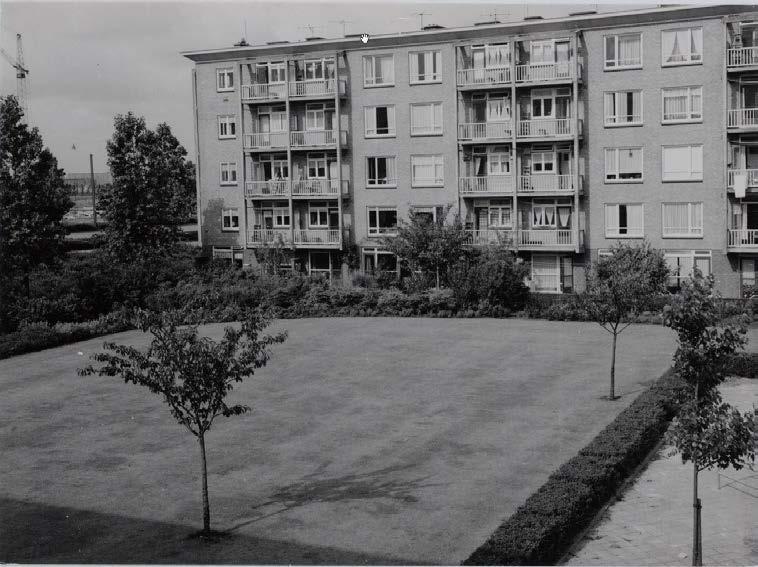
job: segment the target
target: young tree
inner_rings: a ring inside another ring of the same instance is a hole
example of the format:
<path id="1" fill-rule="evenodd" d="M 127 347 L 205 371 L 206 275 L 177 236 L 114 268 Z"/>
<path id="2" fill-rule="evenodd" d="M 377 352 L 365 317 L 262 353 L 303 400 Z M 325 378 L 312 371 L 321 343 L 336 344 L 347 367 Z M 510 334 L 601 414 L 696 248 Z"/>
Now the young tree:
<path id="1" fill-rule="evenodd" d="M 610 373 L 610 400 L 616 399 L 615 390 L 615 370 L 616 350 L 618 337 L 650 303 L 652 299 L 664 292 L 668 271 L 663 253 L 645 242 L 640 245 L 617 244 L 613 246 L 609 255 L 600 257 L 588 270 L 586 291 L 583 296 L 583 302 L 591 318 L 612 335 L 612 349 Z"/>
<path id="2" fill-rule="evenodd" d="M 286 331 L 271 336 L 261 334 L 271 321 L 258 311 L 251 311 L 239 330 L 229 327 L 225 328 L 223 338 L 219 341 L 199 336 L 197 324 L 179 327 L 179 323 L 184 317 L 180 314 L 159 314 L 138 310 L 135 314 L 135 324 L 144 332 L 150 332 L 153 336 L 150 346 L 144 353 L 133 347 L 106 342 L 103 347 L 110 352 L 94 354 L 91 359 L 104 364 L 96 369 L 92 365 L 79 370 L 79 375 L 120 376 L 125 382 L 147 387 L 151 392 L 162 395 L 174 418 L 199 440 L 201 458 L 203 517 L 203 534 L 210 534 L 210 509 L 208 493 L 207 467 L 205 438 L 216 417 L 241 415 L 251 409 L 243 404 L 227 405 L 226 398 L 236 384 L 254 374 L 255 370 L 265 366 L 270 358 L 269 346 L 286 340 Z"/>
<path id="3" fill-rule="evenodd" d="M 667 434 L 667 440 L 681 456 L 683 463 L 693 462 L 693 552 L 692 565 L 702 565 L 701 516 L 701 504 L 698 494 L 698 473 L 714 467 L 725 468 L 732 466 L 738 470 L 755 458 L 754 439 L 756 422 L 754 413 L 741 414 L 738 410 L 723 402 L 718 387 L 727 376 L 727 364 L 731 355 L 746 344 L 747 319 L 743 318 L 735 324 L 722 325 L 717 304 L 717 297 L 713 292 L 713 276 L 704 277 L 697 268 L 691 279 L 682 283 L 682 289 L 664 309 L 664 322 L 677 333 L 679 344 L 674 356 L 674 370 L 688 385 L 687 397 Z"/>
<path id="4" fill-rule="evenodd" d="M 180 239 L 182 222 L 195 210 L 195 176 L 193 164 L 185 160 L 186 150 L 173 135 L 168 125 L 160 123 L 154 131 L 147 128 L 145 119 L 130 112 L 125 115 L 117 115 L 114 120 L 115 130 L 112 138 L 107 144 L 108 162 L 113 178 L 113 185 L 99 193 L 98 204 L 108 221 L 104 229 L 106 249 L 116 258 L 125 262 L 163 254 L 172 248 Z"/>
<path id="5" fill-rule="evenodd" d="M 63 254 L 63 244 L 66 232 L 61 222 L 63 217 L 73 205 L 64 182 L 64 171 L 58 168 L 57 160 L 48 149 L 43 147 L 43 140 L 37 128 L 30 128 L 22 120 L 23 112 L 14 96 L 0 97 L 0 266 L 1 292 L 6 301 L 8 293 L 18 279 L 22 281 L 25 295 L 29 295 L 29 273 L 38 265 L 49 263 Z"/>
<path id="6" fill-rule="evenodd" d="M 272 275 L 279 275 L 281 270 L 281 266 L 287 262 L 289 258 L 282 234 L 277 234 L 272 241 L 263 243 L 265 244 L 255 250 L 255 255 L 264 273 Z"/>
<path id="7" fill-rule="evenodd" d="M 396 237 L 383 238 L 383 245 L 413 272 L 417 270 L 434 275 L 437 289 L 446 281 L 447 270 L 465 254 L 468 236 L 462 225 L 460 218 L 456 215 L 451 223 L 444 222 L 453 206 L 447 205 L 435 222 L 426 215 L 418 214 L 411 209 L 408 222 L 400 220 Z"/>

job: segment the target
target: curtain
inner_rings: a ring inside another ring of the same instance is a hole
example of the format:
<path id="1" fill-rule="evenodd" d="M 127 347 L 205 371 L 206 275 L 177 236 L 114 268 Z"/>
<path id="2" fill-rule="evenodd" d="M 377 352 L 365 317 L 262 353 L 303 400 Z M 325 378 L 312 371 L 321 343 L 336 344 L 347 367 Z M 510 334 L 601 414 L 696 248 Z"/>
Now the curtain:
<path id="1" fill-rule="evenodd" d="M 380 72 L 376 82 L 380 83 L 390 83 L 394 82 L 394 72 L 393 57 L 389 56 L 390 57 L 382 57 L 379 59 L 380 67 Z"/>
<path id="2" fill-rule="evenodd" d="M 619 36 L 618 42 L 619 46 L 619 59 L 622 64 L 632 64 L 640 62 L 640 35 L 632 35 L 630 36 Z"/>
<path id="3" fill-rule="evenodd" d="M 485 175 L 484 166 L 484 160 L 482 156 L 477 156 L 474 158 L 475 176 L 481 176 Z"/>
<path id="4" fill-rule="evenodd" d="M 627 215 L 628 234 L 631 235 L 641 236 L 643 231 L 643 209 L 641 205 L 626 205 Z"/>
<path id="5" fill-rule="evenodd" d="M 609 148 L 605 150 L 605 169 L 607 178 L 616 179 L 618 171 L 618 153 L 615 149 Z"/>
<path id="6" fill-rule="evenodd" d="M 702 55 L 702 28 L 694 28 L 690 30 L 691 34 L 691 59 L 695 60 L 699 60 Z"/>
<path id="7" fill-rule="evenodd" d="M 376 135 L 376 107 L 369 107 L 365 109 L 364 113 L 365 115 L 365 133 L 369 135 Z"/>
<path id="8" fill-rule="evenodd" d="M 702 217 L 703 205 L 702 203 L 690 203 L 690 227 L 691 231 L 695 234 L 702 234 L 703 228 L 703 221 Z"/>
<path id="9" fill-rule="evenodd" d="M 676 204 L 664 204 L 663 209 L 664 219 L 663 221 L 664 235 L 688 234 L 688 203 L 678 203 Z"/>
<path id="10" fill-rule="evenodd" d="M 606 234 L 611 235 L 618 234 L 619 226 L 619 218 L 618 205 L 605 205 L 605 226 Z"/>
<path id="11" fill-rule="evenodd" d="M 664 120 L 682 120 L 688 118 L 687 105 L 688 93 L 688 89 L 667 89 L 664 94 L 664 98 L 663 102 L 664 108 Z M 698 96 L 698 107 L 700 100 Z"/>
<path id="12" fill-rule="evenodd" d="M 642 171 L 641 162 L 641 149 L 623 148 L 618 150 L 618 167 L 619 175 L 639 173 Z"/>
<path id="13" fill-rule="evenodd" d="M 373 84 L 374 80 L 373 63 L 373 57 L 365 57 L 363 61 L 364 63 L 364 83 L 369 84 Z"/>
<path id="14" fill-rule="evenodd" d="M 571 215 L 571 207 L 558 207 L 558 212 L 559 228 L 568 228 Z"/>

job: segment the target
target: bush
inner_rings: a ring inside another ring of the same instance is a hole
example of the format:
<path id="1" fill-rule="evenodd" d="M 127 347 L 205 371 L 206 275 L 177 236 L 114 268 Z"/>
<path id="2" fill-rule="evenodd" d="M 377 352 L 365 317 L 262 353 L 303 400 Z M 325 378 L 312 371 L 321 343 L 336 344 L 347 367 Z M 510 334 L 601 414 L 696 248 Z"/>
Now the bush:
<path id="1" fill-rule="evenodd" d="M 573 458 L 566 462 L 497 529 L 494 534 L 464 562 L 468 565 L 528 565 L 553 564 L 563 556 L 576 537 L 591 521 L 604 504 L 657 444 L 678 408 L 685 384 L 669 370 L 640 396 Z"/>
<path id="2" fill-rule="evenodd" d="M 727 366 L 728 370 L 728 374 L 741 377 L 750 378 L 758 378 L 758 353 L 743 353 L 733 354 L 730 358 Z"/>

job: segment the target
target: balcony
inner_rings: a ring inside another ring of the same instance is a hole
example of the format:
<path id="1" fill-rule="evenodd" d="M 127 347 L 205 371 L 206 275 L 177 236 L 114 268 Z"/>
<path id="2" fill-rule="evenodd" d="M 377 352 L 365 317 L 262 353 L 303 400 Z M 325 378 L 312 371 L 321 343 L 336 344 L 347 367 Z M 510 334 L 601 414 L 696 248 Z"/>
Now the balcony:
<path id="1" fill-rule="evenodd" d="M 741 129 L 748 128 L 758 128 L 758 108 L 744 108 L 742 109 L 732 109 L 728 110 L 727 128 L 731 128 Z"/>
<path id="2" fill-rule="evenodd" d="M 538 119 L 520 120 L 518 124 L 517 138 L 540 138 L 563 137 L 574 136 L 573 118 L 547 118 L 545 119 Z M 581 121 L 579 121 L 579 130 L 581 133 Z"/>
<path id="3" fill-rule="evenodd" d="M 293 197 L 337 197 L 339 194 L 339 185 L 340 183 L 338 179 L 303 179 L 292 182 L 292 193 Z M 349 181 L 342 180 L 343 193 L 347 193 Z"/>
<path id="4" fill-rule="evenodd" d="M 248 231 L 248 245 L 255 246 L 273 245 L 279 243 L 286 245 L 290 244 L 291 232 L 289 228 L 279 228 L 277 229 L 255 229 Z"/>
<path id="5" fill-rule="evenodd" d="M 508 194 L 513 192 L 514 186 L 514 176 L 510 175 L 489 175 L 485 176 L 463 177 L 459 178 L 459 192 L 463 195 L 481 195 Z"/>
<path id="6" fill-rule="evenodd" d="M 730 251 L 739 251 L 743 250 L 751 252 L 758 252 L 758 229 L 728 229 L 727 234 L 727 246 Z"/>
<path id="7" fill-rule="evenodd" d="M 297 81 L 289 83 L 289 95 L 291 98 L 310 97 L 330 97 L 336 94 L 337 85 L 339 85 L 339 95 L 345 95 L 346 87 L 345 81 L 333 79 L 323 79 L 317 80 Z"/>
<path id="8" fill-rule="evenodd" d="M 461 69 L 457 71 L 457 83 L 459 87 L 476 86 L 503 85 L 511 82 L 510 66 L 498 66 L 496 67 L 475 68 Z"/>
<path id="9" fill-rule="evenodd" d="M 471 230 L 467 231 L 469 235 L 469 240 L 467 243 L 474 246 L 484 246 L 501 243 L 506 244 L 510 243 L 513 238 L 513 231 L 510 229 L 487 229 L 483 230 Z"/>
<path id="10" fill-rule="evenodd" d="M 569 62 L 543 63 L 520 65 L 516 65 L 516 83 L 538 82 L 563 82 L 573 80 L 575 63 L 571 61 Z"/>
<path id="11" fill-rule="evenodd" d="M 266 181 L 245 181 L 245 197 L 285 197 L 289 195 L 290 191 L 290 180 L 270 180 Z"/>
<path id="12" fill-rule="evenodd" d="M 573 249 L 575 245 L 574 233 L 573 229 L 523 229 L 518 231 L 518 245 L 519 249 L 532 249 L 536 250 L 545 249 L 549 250 L 558 249 Z"/>
<path id="13" fill-rule="evenodd" d="M 744 175 L 747 180 L 747 185 L 748 189 L 754 188 L 758 188 L 758 169 L 729 169 L 727 182 L 728 188 L 732 189 L 734 185 L 734 179 L 736 175 Z"/>
<path id="14" fill-rule="evenodd" d="M 467 123 L 459 124 L 459 129 L 458 134 L 459 140 L 466 141 L 475 141 L 498 140 L 506 139 L 512 137 L 512 121 L 503 121 L 501 122 L 489 122 Z"/>
<path id="15" fill-rule="evenodd" d="M 276 83 L 272 84 L 264 83 L 260 84 L 256 84 L 242 85 L 241 90 L 241 97 L 243 101 L 248 102 L 279 100 L 284 100 L 286 97 L 287 83 Z"/>
<path id="16" fill-rule="evenodd" d="M 758 66 L 758 46 L 752 47 L 731 48 L 727 50 L 727 67 L 731 69 L 737 69 L 744 67 Z"/>
<path id="17" fill-rule="evenodd" d="M 520 176 L 519 181 L 519 192 L 528 193 L 572 193 L 574 189 L 573 184 L 573 175 L 543 174 L 528 175 Z"/>
<path id="18" fill-rule="evenodd" d="M 267 149 L 273 149 L 271 148 L 283 149 L 287 147 L 287 132 L 270 132 L 266 133 L 245 134 L 244 139 L 244 150 Z"/>
<path id="19" fill-rule="evenodd" d="M 323 247 L 332 247 L 340 245 L 340 231 L 337 229 L 295 229 L 294 234 L 294 241 L 296 245 L 306 247 L 312 247 L 316 248 Z"/>
<path id="20" fill-rule="evenodd" d="M 307 148 L 323 146 L 333 146 L 337 144 L 337 130 L 308 130 L 306 131 L 295 131 L 290 133 L 291 146 L 294 148 Z M 341 146 L 347 143 L 347 132 L 343 130 L 339 133 L 340 142 Z"/>

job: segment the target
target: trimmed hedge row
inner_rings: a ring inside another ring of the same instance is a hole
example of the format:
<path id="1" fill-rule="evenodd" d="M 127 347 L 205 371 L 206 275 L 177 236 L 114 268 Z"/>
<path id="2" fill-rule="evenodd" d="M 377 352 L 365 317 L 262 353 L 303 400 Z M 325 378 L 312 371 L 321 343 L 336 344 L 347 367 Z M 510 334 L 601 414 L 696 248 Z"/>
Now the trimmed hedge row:
<path id="1" fill-rule="evenodd" d="M 683 391 L 684 383 L 669 370 L 663 375 L 574 457 L 565 463 L 500 526 L 490 538 L 465 561 L 464 565 L 542 565 L 555 563 L 563 556 L 576 537 L 590 522 L 621 484 L 646 457 L 663 435 L 678 408 L 679 394 Z"/>

